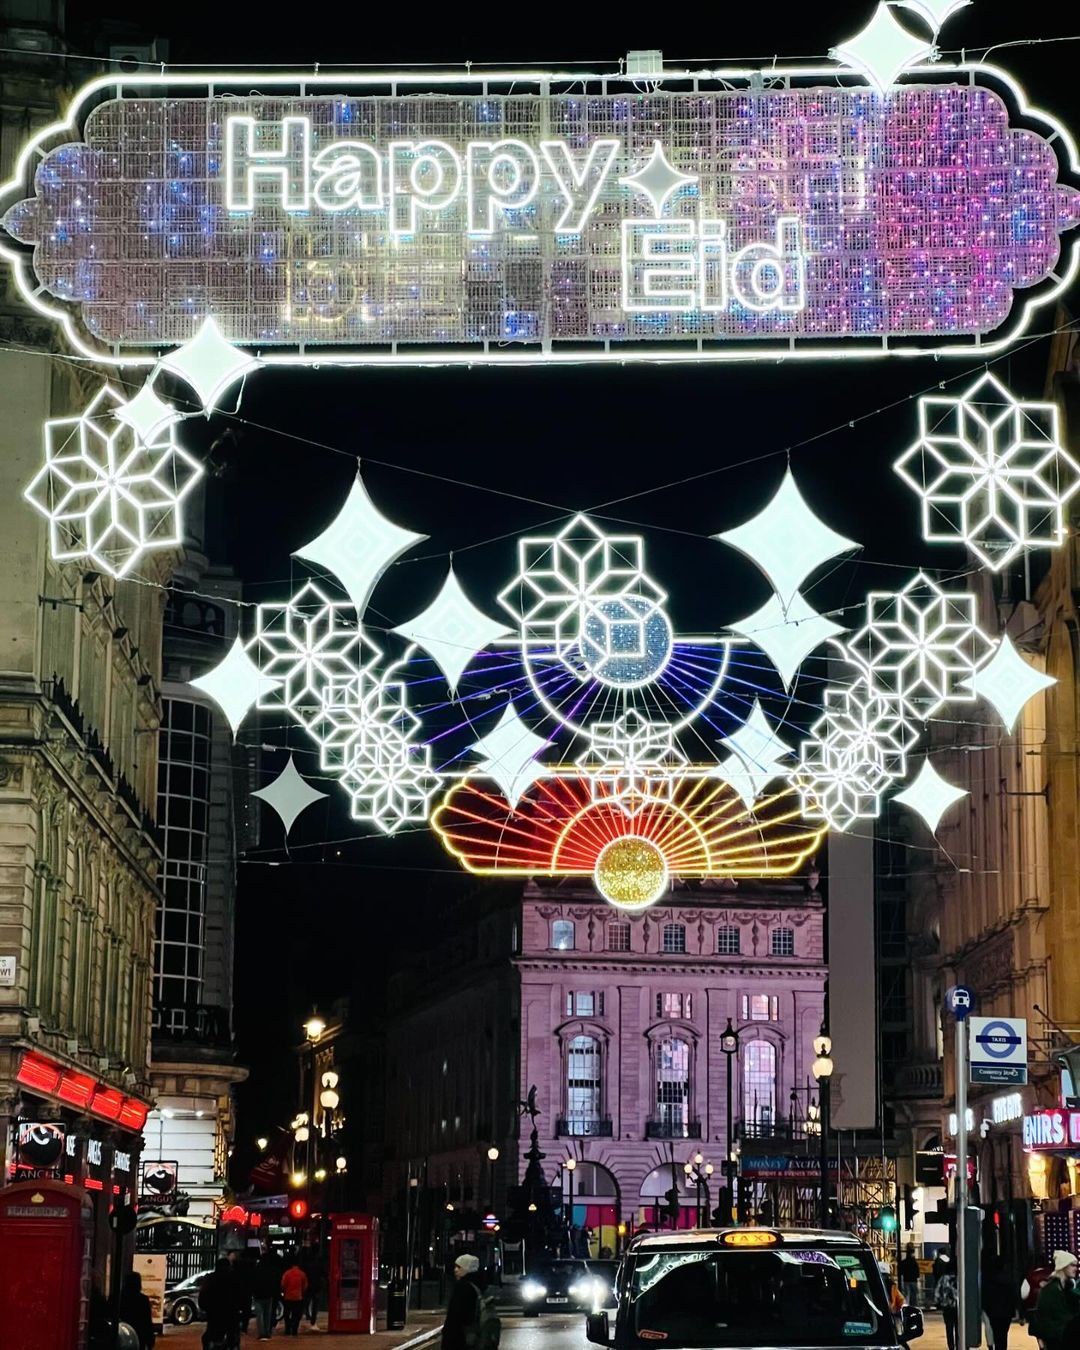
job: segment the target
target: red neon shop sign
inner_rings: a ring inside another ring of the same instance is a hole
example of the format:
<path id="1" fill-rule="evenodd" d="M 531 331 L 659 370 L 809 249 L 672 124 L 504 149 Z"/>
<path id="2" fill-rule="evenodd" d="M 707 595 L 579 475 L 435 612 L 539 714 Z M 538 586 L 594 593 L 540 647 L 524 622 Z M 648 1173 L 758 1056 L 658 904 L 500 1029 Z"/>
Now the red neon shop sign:
<path id="1" fill-rule="evenodd" d="M 137 1098 L 128 1096 L 89 1075 L 68 1068 L 38 1051 L 27 1051 L 23 1055 L 15 1078 L 18 1083 L 34 1092 L 51 1097 L 110 1122 L 114 1122 L 132 1131 L 142 1131 L 150 1106 Z"/>

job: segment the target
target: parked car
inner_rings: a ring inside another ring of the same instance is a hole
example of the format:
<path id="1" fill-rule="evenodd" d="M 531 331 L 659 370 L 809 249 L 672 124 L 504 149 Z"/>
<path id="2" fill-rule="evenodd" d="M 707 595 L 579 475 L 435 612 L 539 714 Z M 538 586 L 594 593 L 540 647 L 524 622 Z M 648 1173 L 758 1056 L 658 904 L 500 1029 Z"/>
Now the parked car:
<path id="1" fill-rule="evenodd" d="M 897 1347 L 923 1335 L 922 1311 L 905 1304 L 896 1320 L 891 1314 L 877 1261 L 867 1245 L 851 1234 L 819 1231 L 743 1228 L 646 1234 L 632 1240 L 623 1257 L 612 1313 L 598 1310 L 586 1316 L 586 1339 L 609 1350 L 640 1350 L 663 1341 L 665 1350 L 689 1350 L 708 1346 L 751 1347 Z"/>
<path id="2" fill-rule="evenodd" d="M 550 1262 L 522 1281 L 521 1288 L 524 1316 L 538 1316 L 542 1311 L 589 1312 L 606 1306 L 610 1303 L 618 1263 L 612 1260 L 564 1259 Z"/>
<path id="3" fill-rule="evenodd" d="M 171 1322 L 180 1326 L 186 1326 L 197 1320 L 202 1320 L 203 1315 L 199 1307 L 199 1291 L 201 1283 L 212 1271 L 208 1269 L 197 1272 L 164 1293 L 163 1318 L 166 1323 Z"/>

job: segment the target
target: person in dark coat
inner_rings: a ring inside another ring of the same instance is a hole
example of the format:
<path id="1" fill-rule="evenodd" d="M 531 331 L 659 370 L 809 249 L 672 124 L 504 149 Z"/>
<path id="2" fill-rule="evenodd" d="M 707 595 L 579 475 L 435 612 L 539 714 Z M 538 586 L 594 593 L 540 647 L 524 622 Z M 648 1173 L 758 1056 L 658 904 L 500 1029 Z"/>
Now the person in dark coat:
<path id="1" fill-rule="evenodd" d="M 463 1254 L 456 1259 L 453 1270 L 455 1282 L 448 1304 L 442 1332 L 441 1350 L 466 1350 L 466 1330 L 478 1326 L 482 1295 L 479 1279 L 479 1260 L 475 1255 Z"/>
<path id="2" fill-rule="evenodd" d="M 138 1337 L 140 1350 L 152 1350 L 155 1340 L 155 1336 L 150 1299 L 142 1292 L 141 1275 L 136 1272 L 129 1272 L 126 1276 L 123 1284 L 119 1308 L 119 1316 L 121 1321 L 128 1324 Z"/>
<path id="3" fill-rule="evenodd" d="M 1059 1350 L 1067 1327 L 1080 1311 L 1080 1302 L 1075 1289 L 1078 1270 L 1077 1258 L 1071 1253 L 1060 1250 L 1053 1253 L 1053 1272 L 1040 1291 L 1034 1317 L 1034 1334 L 1047 1350 Z"/>
<path id="4" fill-rule="evenodd" d="M 913 1245 L 909 1243 L 903 1258 L 899 1263 L 898 1272 L 902 1292 L 909 1305 L 913 1307 L 919 1307 L 919 1297 L 920 1269 Z"/>
<path id="5" fill-rule="evenodd" d="M 270 1341 L 273 1332 L 275 1307 L 280 1297 L 281 1279 L 284 1269 L 284 1262 L 268 1243 L 264 1243 L 253 1273 L 252 1284 L 252 1294 L 255 1310 L 257 1335 L 260 1341 Z"/>
<path id="6" fill-rule="evenodd" d="M 989 1322 L 993 1341 L 994 1350 L 1007 1350 L 1009 1331 L 1012 1321 L 1018 1310 L 1018 1291 L 1015 1281 L 1008 1272 L 1001 1256 L 993 1253 L 986 1261 L 981 1284 L 981 1307 Z"/>
<path id="7" fill-rule="evenodd" d="M 223 1350 L 233 1344 L 238 1327 L 238 1309 L 234 1274 L 227 1258 L 221 1257 L 217 1262 L 215 1269 L 202 1283 L 199 1294 L 199 1306 L 206 1318 L 207 1325 L 202 1338 L 203 1350 Z"/>
<path id="8" fill-rule="evenodd" d="M 316 1326 L 320 1302 L 326 1276 L 325 1265 L 322 1255 L 317 1246 L 304 1247 L 299 1261 L 308 1279 L 308 1287 L 305 1299 L 305 1310 L 310 1326 Z"/>

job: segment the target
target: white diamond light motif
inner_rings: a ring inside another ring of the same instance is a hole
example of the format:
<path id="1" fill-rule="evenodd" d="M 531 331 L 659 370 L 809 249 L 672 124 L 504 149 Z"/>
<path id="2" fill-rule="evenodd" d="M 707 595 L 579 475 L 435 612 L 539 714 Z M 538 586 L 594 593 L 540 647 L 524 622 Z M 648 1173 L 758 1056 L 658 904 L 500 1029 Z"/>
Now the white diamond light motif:
<path id="1" fill-rule="evenodd" d="M 968 592 L 946 592 L 920 572 L 899 593 L 871 593 L 866 600 L 866 623 L 848 642 L 847 657 L 861 669 L 872 692 L 901 699 L 916 718 L 924 719 L 933 715 L 947 700 L 973 702 L 976 695 L 963 683 L 989 655 L 993 643 L 977 625 L 976 597 Z"/>
<path id="2" fill-rule="evenodd" d="M 668 198 L 681 187 L 698 182 L 698 176 L 683 173 L 672 166 L 667 160 L 661 140 L 656 139 L 654 143 L 652 153 L 648 162 L 633 174 L 624 176 L 618 180 L 621 185 L 628 186 L 648 196 L 652 204 L 654 217 L 660 217 Z"/>
<path id="3" fill-rule="evenodd" d="M 511 805 L 515 807 L 534 781 L 546 774 L 545 767 L 535 759 L 548 743 L 545 739 L 533 733 L 518 716 L 512 703 L 507 705 L 496 727 L 470 748 L 483 758 L 476 772 L 486 774 L 494 779 Z"/>
<path id="4" fill-rule="evenodd" d="M 343 586 L 359 616 L 363 616 L 373 590 L 382 574 L 399 555 L 427 537 L 399 527 L 384 516 L 373 504 L 358 474 L 346 501 L 336 518 L 320 535 L 292 555 L 330 571 Z"/>
<path id="5" fill-rule="evenodd" d="M 731 752 L 709 775 L 726 781 L 739 795 L 749 811 L 768 783 L 786 773 L 779 762 L 793 753 L 793 749 L 780 738 L 770 724 L 759 703 L 755 700 L 751 713 L 736 733 L 721 742 Z"/>
<path id="6" fill-rule="evenodd" d="M 923 763 L 919 773 L 913 782 L 903 791 L 896 794 L 893 800 L 909 807 L 922 817 L 932 834 L 936 834 L 941 820 L 950 807 L 969 794 L 966 790 L 959 789 L 946 782 L 937 772 L 927 758 Z"/>
<path id="7" fill-rule="evenodd" d="M 830 53 L 830 58 L 860 72 L 882 93 L 886 93 L 893 85 L 903 70 L 929 57 L 933 51 L 932 45 L 913 36 L 896 19 L 889 4 L 883 2 L 878 5 L 873 17 L 863 30 L 850 39 L 834 48 Z"/>
<path id="8" fill-rule="evenodd" d="M 786 608 L 775 594 L 755 613 L 740 621 L 730 625 L 732 631 L 746 637 L 763 651 L 778 671 L 785 688 L 789 688 L 803 660 L 826 640 L 844 631 L 841 627 L 821 615 L 808 604 L 800 593 L 796 591 Z"/>
<path id="9" fill-rule="evenodd" d="M 392 631 L 417 644 L 430 654 L 446 676 L 450 689 L 455 692 L 462 676 L 474 656 L 499 638 L 510 634 L 513 630 L 491 619 L 474 605 L 464 591 L 451 567 L 438 595 L 424 611 Z"/>
<path id="10" fill-rule="evenodd" d="M 260 362 L 226 340 L 215 320 L 207 316 L 195 337 L 161 359 L 160 368 L 181 377 L 197 394 L 207 414 L 218 406 L 220 400 L 231 386 L 244 376 L 258 368 Z"/>
<path id="11" fill-rule="evenodd" d="M 281 681 L 268 679 L 251 659 L 241 639 L 237 637 L 223 660 L 205 675 L 190 681 L 193 687 L 201 690 L 220 707 L 235 735 L 247 713 L 269 686 L 279 686 Z"/>
<path id="12" fill-rule="evenodd" d="M 264 788 L 254 791 L 251 795 L 265 801 L 281 818 L 287 837 L 295 820 L 305 809 L 316 801 L 324 799 L 329 795 L 313 788 L 300 774 L 296 768 L 294 756 L 290 754 L 287 763 L 274 780 Z"/>
<path id="13" fill-rule="evenodd" d="M 1035 694 L 1057 683 L 1056 679 L 1036 670 L 1017 652 L 1008 635 L 1004 635 L 998 645 L 993 657 L 962 683 L 979 697 L 984 698 L 997 710 L 1007 730 L 1011 733 L 1023 708 Z"/>
<path id="14" fill-rule="evenodd" d="M 183 540 L 182 501 L 204 472 L 198 462 L 176 443 L 174 426 L 165 424 L 151 442 L 143 442 L 129 424 L 118 419 L 118 409 L 127 406 L 117 391 L 107 384 L 99 389 L 84 412 L 75 417 L 48 420 L 45 424 L 45 463 L 25 489 L 24 497 L 49 521 L 51 555 L 58 561 L 90 558 L 101 570 L 119 578 L 127 575 L 147 551 L 177 547 Z"/>
<path id="15" fill-rule="evenodd" d="M 1062 447 L 1058 407 L 1053 403 L 1020 402 L 993 375 L 987 373 L 959 397 L 923 397 L 919 399 L 919 438 L 895 464 L 896 471 L 922 499 L 923 536 L 929 542 L 965 543 L 982 563 L 999 572 L 1027 548 L 1060 546 L 1066 535 L 1064 506 L 1080 487 L 1080 466 Z"/>
<path id="16" fill-rule="evenodd" d="M 809 507 L 799 491 L 789 468 L 774 497 L 759 514 L 740 526 L 713 536 L 744 553 L 764 572 L 782 602 L 787 603 L 816 569 L 831 558 L 861 546 L 830 529 Z"/>
<path id="17" fill-rule="evenodd" d="M 182 415 L 170 404 L 159 397 L 153 387 L 153 376 L 144 383 L 137 396 L 125 403 L 121 403 L 115 410 L 116 417 L 131 427 L 135 433 L 144 443 L 153 440 L 157 433 L 182 419 Z"/>
<path id="18" fill-rule="evenodd" d="M 928 26 L 936 38 L 941 29 L 952 15 L 960 9 L 971 5 L 974 0 L 894 0 L 896 7 L 910 10 L 921 18 Z"/>

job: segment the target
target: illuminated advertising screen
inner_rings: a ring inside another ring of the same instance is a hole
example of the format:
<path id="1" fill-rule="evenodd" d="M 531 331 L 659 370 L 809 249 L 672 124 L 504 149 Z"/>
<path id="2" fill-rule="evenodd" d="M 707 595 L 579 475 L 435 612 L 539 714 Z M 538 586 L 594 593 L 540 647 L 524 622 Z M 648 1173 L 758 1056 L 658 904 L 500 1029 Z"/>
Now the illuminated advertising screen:
<path id="1" fill-rule="evenodd" d="M 59 1177 L 63 1171 L 62 1164 L 65 1157 L 66 1129 L 61 1122 L 36 1122 L 23 1120 L 16 1123 L 15 1173 L 19 1179 Z"/>
<path id="2" fill-rule="evenodd" d="M 1010 77 L 987 66 L 940 64 L 913 72 L 887 94 L 823 67 L 763 80 L 743 71 L 665 72 L 665 88 L 610 77 L 458 76 L 444 87 L 421 75 L 108 77 L 82 90 L 66 123 L 37 135 L 0 200 L 7 256 L 26 295 L 64 321 L 83 351 L 149 362 L 148 349 L 181 344 L 212 314 L 229 340 L 257 348 L 266 361 L 336 360 L 379 363 L 464 362 L 758 359 L 764 346 L 794 356 L 909 354 L 924 350 L 987 351 L 1014 338 L 1071 276 L 1076 262 L 1068 235 L 1080 221 L 1073 141 L 1049 116 L 1033 112 Z"/>

